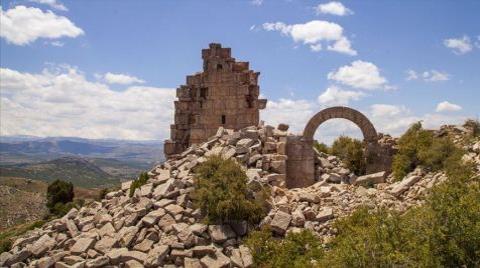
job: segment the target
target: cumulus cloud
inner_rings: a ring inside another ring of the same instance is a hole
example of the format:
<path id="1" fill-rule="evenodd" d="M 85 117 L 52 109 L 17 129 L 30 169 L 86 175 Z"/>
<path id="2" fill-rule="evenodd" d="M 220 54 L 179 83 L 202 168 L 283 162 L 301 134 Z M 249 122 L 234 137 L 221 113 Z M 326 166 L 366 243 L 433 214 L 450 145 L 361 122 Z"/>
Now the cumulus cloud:
<path id="1" fill-rule="evenodd" d="M 328 88 L 318 97 L 318 102 L 323 105 L 333 106 L 336 105 L 348 105 L 348 103 L 352 100 L 357 100 L 366 95 L 362 92 L 356 91 L 342 90 L 336 86 L 332 86 Z"/>
<path id="2" fill-rule="evenodd" d="M 145 81 L 138 78 L 134 76 L 132 76 L 125 74 L 118 74 L 107 72 L 107 73 L 103 75 L 103 78 L 106 83 L 111 84 L 116 84 L 127 85 L 135 83 L 144 83 Z"/>
<path id="3" fill-rule="evenodd" d="M 121 90 L 112 90 L 107 84 L 88 80 L 82 72 L 70 66 L 56 66 L 37 73 L 21 72 L 6 68 L 0 68 L 0 86 L 1 90 L 0 115 L 0 135 L 69 136 L 90 138 L 143 139 L 163 139 L 169 136 L 169 126 L 173 120 L 173 102 L 175 98 L 175 90 L 170 88 L 162 88 L 142 86 L 131 86 Z"/>
<path id="4" fill-rule="evenodd" d="M 436 112 L 451 112 L 458 111 L 462 109 L 462 107 L 456 104 L 451 103 L 447 101 L 439 102 L 436 108 Z"/>
<path id="5" fill-rule="evenodd" d="M 415 115 L 406 107 L 402 105 L 377 104 L 370 106 L 370 109 L 364 112 L 372 122 L 378 132 L 390 134 L 394 136 L 398 136 L 402 134 L 414 123 L 421 121 L 425 128 L 434 129 L 446 124 L 460 124 L 466 120 L 467 116 L 459 115 L 440 114 L 434 113 L 433 114 L 429 113 L 421 115 Z"/>
<path id="6" fill-rule="evenodd" d="M 302 43 L 309 46 L 312 51 L 320 51 L 323 43 L 327 45 L 327 49 L 333 51 L 349 55 L 356 55 L 357 53 L 351 46 L 351 44 L 347 37 L 344 36 L 342 27 L 335 23 L 319 20 L 315 20 L 302 24 L 296 24 L 290 25 L 282 22 L 268 23 L 263 23 L 262 28 L 267 31 L 278 31 L 283 35 L 291 37 L 296 43 Z"/>
<path id="7" fill-rule="evenodd" d="M 375 105 L 371 105 L 371 113 L 374 117 L 389 116 L 396 116 L 402 114 L 409 114 L 410 112 L 405 106 L 401 106 L 385 104 L 373 104 Z"/>
<path id="8" fill-rule="evenodd" d="M 375 64 L 368 62 L 357 60 L 348 65 L 340 67 L 338 70 L 328 73 L 327 78 L 345 85 L 355 88 L 371 90 L 380 89 L 389 89 L 388 83 L 387 79 L 381 76 L 379 68 Z"/>
<path id="9" fill-rule="evenodd" d="M 332 1 L 324 4 L 320 4 L 314 8 L 317 14 L 329 14 L 333 15 L 342 16 L 353 14 L 353 12 L 349 9 L 345 7 L 342 3 L 334 1 Z"/>
<path id="10" fill-rule="evenodd" d="M 428 82 L 432 82 L 445 81 L 450 80 L 450 76 L 451 75 L 446 72 L 445 72 L 434 70 L 425 71 L 421 73 L 417 73 L 416 71 L 412 70 L 407 70 L 406 73 L 407 75 L 405 79 L 408 81 L 421 79 L 422 80 Z"/>
<path id="11" fill-rule="evenodd" d="M 33 2 L 46 5 L 54 9 L 56 9 L 62 11 L 68 11 L 68 9 L 61 3 L 55 0 L 31 0 L 29 1 Z"/>
<path id="12" fill-rule="evenodd" d="M 471 42 L 470 37 L 469 37 L 465 35 L 463 37 L 459 38 L 455 38 L 445 39 L 443 43 L 447 48 L 451 48 L 454 53 L 460 55 L 465 54 L 469 52 L 473 49 Z"/>
<path id="13" fill-rule="evenodd" d="M 421 115 L 416 115 L 404 105 L 380 104 L 375 104 L 365 109 L 357 109 L 369 118 L 378 132 L 390 134 L 394 136 L 398 136 L 402 134 L 415 122 L 422 121 L 425 128 L 437 128 L 442 125 L 449 124 L 459 124 L 465 121 L 469 117 L 462 115 L 452 114 L 429 113 Z M 294 133 L 301 134 L 305 126 L 313 115 L 325 108 L 321 103 L 316 103 L 309 100 L 280 99 L 279 101 L 269 100 L 266 109 L 261 111 L 261 119 L 267 123 L 274 126 L 280 123 L 286 123 L 290 125 L 290 130 Z M 315 139 L 330 144 L 340 135 L 346 135 L 357 138 L 362 139 L 362 134 L 358 126 L 348 120 L 342 119 L 331 119 L 323 123 L 318 129 L 315 134 Z"/>
<path id="14" fill-rule="evenodd" d="M 268 124 L 276 126 L 280 123 L 286 123 L 290 125 L 290 131 L 297 133 L 301 133 L 305 125 L 313 114 L 315 104 L 308 101 L 300 99 L 301 100 L 286 99 L 282 98 L 276 101 L 274 100 L 268 100 L 267 107 L 263 110 L 261 110 L 261 119 L 265 121 Z"/>
<path id="15" fill-rule="evenodd" d="M 42 10 L 32 7 L 27 7 L 19 5 L 5 11 L 0 5 L 0 24 L 3 26 L 0 32 L 0 36 L 10 43 L 23 46 L 33 42 L 39 38 L 55 39 L 63 37 L 69 37 L 74 38 L 85 33 L 84 31 L 78 27 L 66 17 L 57 15 L 50 11 L 43 12 Z"/>

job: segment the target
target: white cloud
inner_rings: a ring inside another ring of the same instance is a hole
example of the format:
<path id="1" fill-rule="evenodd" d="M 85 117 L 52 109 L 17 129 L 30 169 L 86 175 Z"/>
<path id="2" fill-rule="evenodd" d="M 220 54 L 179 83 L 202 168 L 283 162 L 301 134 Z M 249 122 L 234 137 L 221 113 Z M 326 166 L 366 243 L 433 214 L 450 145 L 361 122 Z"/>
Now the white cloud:
<path id="1" fill-rule="evenodd" d="M 351 44 L 347 37 L 344 36 L 342 27 L 338 24 L 326 21 L 315 20 L 302 24 L 297 24 L 289 25 L 282 22 L 268 23 L 264 23 L 262 26 L 265 31 L 278 31 L 283 35 L 291 37 L 296 43 L 300 42 L 306 45 L 309 45 L 312 51 L 319 51 L 321 47 L 322 42 L 328 45 L 327 49 L 333 51 L 350 55 L 356 55 L 357 53 L 351 46 Z"/>
<path id="2" fill-rule="evenodd" d="M 424 71 L 423 73 L 417 73 L 416 71 L 412 70 L 407 70 L 406 72 L 407 76 L 405 79 L 408 81 L 421 79 L 427 82 L 431 82 L 446 81 L 450 79 L 450 74 L 443 72 L 435 70 Z"/>
<path id="3" fill-rule="evenodd" d="M 127 85 L 135 83 L 144 83 L 145 81 L 138 78 L 137 77 L 124 74 L 116 74 L 108 72 L 103 76 L 104 81 L 109 84 L 116 84 Z"/>
<path id="4" fill-rule="evenodd" d="M 434 70 L 430 70 L 432 71 L 425 71 L 422 75 L 423 79 L 428 82 L 445 81 L 449 80 L 449 74 L 445 72 L 441 72 Z"/>
<path id="5" fill-rule="evenodd" d="M 410 113 L 408 109 L 404 106 L 400 106 L 385 104 L 375 104 L 370 106 L 371 112 L 371 113 L 374 117 L 387 116 L 394 116 L 404 114 L 408 114 Z"/>
<path id="6" fill-rule="evenodd" d="M 458 111 L 462 109 L 462 107 L 456 104 L 451 103 L 447 101 L 439 102 L 436 108 L 436 112 L 449 112 Z"/>
<path id="7" fill-rule="evenodd" d="M 0 24 L 3 26 L 0 32 L 0 36 L 10 43 L 17 45 L 25 45 L 35 41 L 36 39 L 41 38 L 55 39 L 63 37 L 69 37 L 73 38 L 84 34 L 83 30 L 74 25 L 67 17 L 59 16 L 50 11 L 43 12 L 43 11 L 37 8 L 21 6 L 21 5 L 4 11 L 0 5 Z"/>
<path id="8" fill-rule="evenodd" d="M 252 5 L 259 6 L 263 4 L 263 0 L 251 0 L 250 2 Z"/>
<path id="9" fill-rule="evenodd" d="M 406 72 L 407 76 L 406 79 L 407 81 L 414 80 L 418 79 L 419 77 L 416 71 L 409 69 L 411 70 L 407 70 Z"/>
<path id="10" fill-rule="evenodd" d="M 388 89 L 387 79 L 380 75 L 380 71 L 378 67 L 372 63 L 358 60 L 351 63 L 351 65 L 342 66 L 337 71 L 331 72 L 327 75 L 328 79 L 356 88 L 372 90 L 377 89 Z"/>
<path id="11" fill-rule="evenodd" d="M 422 121 L 423 127 L 430 129 L 436 129 L 442 125 L 451 124 L 459 124 L 465 121 L 467 117 L 462 115 L 438 114 L 436 113 L 432 114 L 414 115 L 409 109 L 402 105 L 398 106 L 385 104 L 377 104 L 371 106 L 369 111 L 363 112 L 371 121 L 378 132 L 389 134 L 396 136 L 403 134 L 414 122 Z"/>
<path id="12" fill-rule="evenodd" d="M 268 100 L 266 109 L 261 110 L 261 119 L 265 121 L 268 124 L 275 126 L 281 123 L 285 123 L 290 125 L 290 130 L 295 133 L 301 133 L 306 124 L 313 114 L 314 110 L 314 104 L 306 100 L 298 100 L 286 99 L 282 98 L 277 101 L 272 100 Z"/>
<path id="13" fill-rule="evenodd" d="M 77 69 L 67 66 L 59 67 L 55 70 L 46 69 L 39 73 L 28 73 L 0 67 L 0 86 L 1 90 L 0 115 L 0 135 L 72 136 L 91 138 L 148 139 L 163 139 L 168 137 L 170 131 L 169 126 L 173 121 L 173 102 L 175 98 L 175 90 L 170 88 L 163 88 L 140 86 L 134 86 L 128 87 L 123 90 L 113 90 L 106 84 L 87 80 L 85 76 Z"/>
<path id="14" fill-rule="evenodd" d="M 315 9 L 317 14 L 329 14 L 333 15 L 342 16 L 353 14 L 353 12 L 349 9 L 345 7 L 342 3 L 334 1 L 331 1 L 331 2 L 323 4 L 319 4 Z"/>
<path id="15" fill-rule="evenodd" d="M 454 53 L 460 55 L 465 54 L 471 51 L 472 50 L 472 46 L 470 38 L 465 35 L 461 38 L 455 38 L 445 39 L 443 43 L 446 47 L 451 48 Z"/>
<path id="16" fill-rule="evenodd" d="M 342 90 L 336 86 L 332 86 L 328 88 L 318 97 L 318 102 L 323 105 L 333 106 L 336 105 L 348 105 L 348 103 L 352 100 L 358 100 L 365 95 L 363 92 L 355 91 Z"/>
<path id="17" fill-rule="evenodd" d="M 62 3 L 58 2 L 55 0 L 31 0 L 29 1 L 33 2 L 46 5 L 52 7 L 50 8 L 56 9 L 62 11 L 68 11 L 68 10 Z"/>

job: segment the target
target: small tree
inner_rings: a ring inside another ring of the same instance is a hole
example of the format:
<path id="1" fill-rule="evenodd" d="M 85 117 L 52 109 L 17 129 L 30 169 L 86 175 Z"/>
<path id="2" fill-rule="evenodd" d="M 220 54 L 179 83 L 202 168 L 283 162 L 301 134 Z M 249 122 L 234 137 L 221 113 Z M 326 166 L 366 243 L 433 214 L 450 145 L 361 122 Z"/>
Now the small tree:
<path id="1" fill-rule="evenodd" d="M 364 152 L 363 143 L 359 140 L 355 139 L 345 136 L 341 136 L 335 140 L 331 147 L 330 152 L 334 155 L 338 156 L 347 166 L 347 167 L 357 175 L 364 175 L 366 171 L 366 157 Z"/>
<path id="2" fill-rule="evenodd" d="M 244 220 L 252 224 L 257 223 L 264 217 L 265 213 L 263 205 L 264 200 L 255 200 L 252 194 L 247 187 L 247 176 L 238 163 L 231 159 L 224 159 L 219 156 L 212 156 L 207 159 L 207 161 L 199 165 L 195 170 L 195 188 L 192 196 L 195 206 L 201 209 L 209 222 L 221 222 L 240 221 Z"/>
<path id="3" fill-rule="evenodd" d="M 52 213 L 56 214 L 57 210 L 54 208 L 57 207 L 61 206 L 56 203 L 65 204 L 73 201 L 74 195 L 74 188 L 72 183 L 60 180 L 56 180 L 48 185 L 47 192 L 47 206 Z"/>
<path id="4" fill-rule="evenodd" d="M 138 179 L 135 180 L 131 183 L 129 191 L 129 197 L 132 197 L 134 194 L 136 189 L 139 188 L 147 183 L 148 179 L 149 179 L 148 174 L 147 172 L 143 172 L 139 175 Z"/>
<path id="5" fill-rule="evenodd" d="M 471 130 L 472 132 L 473 137 L 477 137 L 480 136 L 480 122 L 477 120 L 471 119 L 467 119 L 463 125 L 466 128 Z"/>

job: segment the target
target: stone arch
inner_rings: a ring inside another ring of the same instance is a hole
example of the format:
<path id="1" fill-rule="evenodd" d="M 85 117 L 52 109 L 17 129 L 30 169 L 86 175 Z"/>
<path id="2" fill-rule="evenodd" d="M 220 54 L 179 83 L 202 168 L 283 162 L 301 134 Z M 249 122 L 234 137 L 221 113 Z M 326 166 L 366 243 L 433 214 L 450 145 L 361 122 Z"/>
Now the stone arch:
<path id="1" fill-rule="evenodd" d="M 377 133 L 373 125 L 367 117 L 358 111 L 347 107 L 339 106 L 327 108 L 319 112 L 310 119 L 305 128 L 302 136 L 288 136 L 286 149 L 287 157 L 287 170 L 286 185 L 290 188 L 305 187 L 315 183 L 315 154 L 313 148 L 314 135 L 318 127 L 324 122 L 330 119 L 340 118 L 349 120 L 355 124 L 361 129 L 366 147 L 368 157 L 372 163 L 376 163 L 379 158 L 378 153 L 379 146 L 377 142 L 378 138 Z M 378 170 L 382 166 L 374 165 L 370 165 L 367 161 L 367 173 Z"/>
<path id="2" fill-rule="evenodd" d="M 319 112 L 311 118 L 305 127 L 303 133 L 303 137 L 305 141 L 309 142 L 313 142 L 315 132 L 320 125 L 324 122 L 330 119 L 340 118 L 349 120 L 355 124 L 361 129 L 364 139 L 368 143 L 375 143 L 377 140 L 377 133 L 373 125 L 367 117 L 358 111 L 354 109 L 347 107 L 339 106 L 324 109 Z"/>

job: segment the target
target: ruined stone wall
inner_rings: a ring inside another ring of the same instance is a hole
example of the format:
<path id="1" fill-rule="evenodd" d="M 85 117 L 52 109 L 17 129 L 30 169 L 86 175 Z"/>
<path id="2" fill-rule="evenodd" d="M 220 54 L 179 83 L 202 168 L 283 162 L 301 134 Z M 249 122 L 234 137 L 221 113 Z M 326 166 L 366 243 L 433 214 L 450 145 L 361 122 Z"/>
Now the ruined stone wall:
<path id="1" fill-rule="evenodd" d="M 260 73 L 249 70 L 249 62 L 237 62 L 231 56 L 231 48 L 224 48 L 219 44 L 211 43 L 208 49 L 202 49 L 203 67 L 203 72 L 187 76 L 186 83 L 177 89 L 177 101 L 175 101 L 175 121 L 171 128 L 171 139 L 165 142 L 165 154 L 169 157 L 182 152 L 192 144 L 197 144 L 205 141 L 216 133 L 217 129 L 221 126 L 225 128 L 237 130 L 249 126 L 256 126 L 259 122 L 259 110 L 266 107 L 266 99 L 259 99 L 259 93 L 258 78 Z"/>

